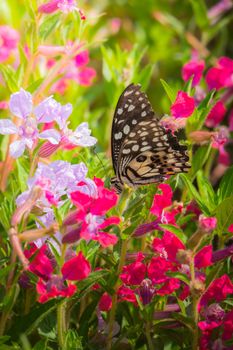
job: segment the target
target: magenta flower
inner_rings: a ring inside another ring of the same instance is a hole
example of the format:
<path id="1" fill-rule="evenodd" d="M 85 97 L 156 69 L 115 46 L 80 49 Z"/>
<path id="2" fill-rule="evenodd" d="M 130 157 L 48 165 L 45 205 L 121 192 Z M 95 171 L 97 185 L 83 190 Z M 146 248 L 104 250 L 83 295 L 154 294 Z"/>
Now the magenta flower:
<path id="1" fill-rule="evenodd" d="M 44 244 L 40 249 L 37 249 L 36 245 L 31 245 L 30 249 L 23 251 L 27 259 L 32 258 L 32 261 L 30 262 L 29 269 L 31 272 L 42 278 L 46 280 L 50 278 L 52 274 L 53 270 L 53 265 L 51 260 L 48 256 L 48 250 L 49 252 L 48 246 Z"/>
<path id="2" fill-rule="evenodd" d="M 69 298 L 70 297 L 75 293 L 77 289 L 76 285 L 73 284 L 69 282 L 63 283 L 65 282 L 63 278 L 60 276 L 54 275 L 47 281 L 46 281 L 40 278 L 38 282 L 37 283 L 36 288 L 38 295 L 38 300 L 40 303 L 44 303 L 51 299 L 53 299 L 59 297 Z"/>
<path id="3" fill-rule="evenodd" d="M 171 109 L 171 113 L 173 117 L 178 118 L 186 118 L 190 116 L 194 112 L 195 106 L 195 101 L 193 97 L 188 96 L 187 92 L 179 91 L 178 92 L 175 102 L 172 104 Z"/>
<path id="4" fill-rule="evenodd" d="M 71 12 L 77 9 L 76 4 L 76 0 L 51 0 L 46 3 L 39 6 L 38 11 L 42 13 L 48 14 L 56 12 L 58 10 L 63 11 L 61 12 L 67 13 Z"/>
<path id="5" fill-rule="evenodd" d="M 219 18 L 220 17 L 227 11 L 232 8 L 233 5 L 231 0 L 220 0 L 219 2 L 208 10 L 208 17 L 211 21 L 212 24 L 216 23 Z"/>
<path id="6" fill-rule="evenodd" d="M 69 64 L 60 72 L 63 75 L 61 79 L 54 83 L 50 91 L 62 94 L 66 91 L 69 86 L 71 81 L 73 81 L 79 85 L 84 86 L 90 86 L 96 76 L 96 72 L 95 69 L 87 66 L 89 62 L 89 53 L 86 49 L 74 57 L 74 59 L 70 60 Z M 50 67 L 56 63 L 55 59 L 51 64 L 50 60 Z"/>
<path id="7" fill-rule="evenodd" d="M 212 108 L 209 113 L 205 122 L 205 125 L 212 128 L 218 126 L 224 118 L 225 115 L 227 110 L 222 101 L 218 101 Z"/>
<path id="8" fill-rule="evenodd" d="M 185 82 L 188 81 L 193 75 L 192 85 L 193 87 L 197 85 L 200 82 L 205 65 L 204 61 L 202 60 L 199 61 L 195 59 L 193 59 L 188 62 L 182 67 L 182 77 Z"/>
<path id="9" fill-rule="evenodd" d="M 10 56 L 12 52 L 16 49 L 20 38 L 18 32 L 9 26 L 5 25 L 1 25 L 3 26 L 0 26 L 0 63 L 6 61 Z"/>
<path id="10" fill-rule="evenodd" d="M 199 226 L 201 230 L 207 233 L 210 233 L 216 228 L 217 224 L 217 219 L 214 217 L 205 217 L 204 215 L 200 215 L 199 218 Z"/>
<path id="11" fill-rule="evenodd" d="M 147 268 L 146 269 L 146 265 L 141 261 L 145 258 L 144 257 L 141 253 L 139 253 L 137 258 L 136 261 L 131 264 L 127 265 L 123 267 L 123 271 L 120 275 L 121 280 L 127 285 L 140 285 L 143 280 L 144 280 Z"/>
<path id="12" fill-rule="evenodd" d="M 220 302 L 226 299 L 227 295 L 233 293 L 233 285 L 229 277 L 225 274 L 219 278 L 215 279 L 210 285 L 207 290 L 201 298 L 199 306 L 202 307 L 206 305 L 211 301 L 215 301 Z"/>
<path id="13" fill-rule="evenodd" d="M 79 190 L 75 192 L 71 193 L 71 198 L 72 202 L 76 205 L 78 209 L 76 213 L 72 215 L 72 220 L 68 217 L 64 223 L 65 225 L 76 224 L 78 223 L 81 224 L 80 237 L 84 239 L 88 240 L 92 239 L 97 241 L 104 247 L 116 244 L 118 239 L 116 235 L 107 233 L 108 232 L 103 231 L 107 226 L 118 224 L 120 219 L 116 217 L 105 218 L 106 212 L 110 209 L 116 204 L 117 200 L 117 196 L 114 191 L 109 190 L 104 188 L 104 184 L 101 179 L 95 178 L 94 181 L 97 187 L 98 192 L 96 197 L 94 198 L 84 193 L 81 193 Z M 80 188 L 83 186 L 80 184 Z"/>
<path id="14" fill-rule="evenodd" d="M 61 270 L 64 279 L 72 281 L 79 281 L 83 279 L 87 278 L 91 271 L 91 267 L 87 259 L 84 257 L 82 252 L 78 252 L 80 253 L 75 257 L 65 262 Z"/>
<path id="15" fill-rule="evenodd" d="M 171 206 L 172 202 L 172 196 L 173 194 L 170 185 L 166 184 L 160 184 L 158 187 L 158 189 L 162 191 L 162 194 L 156 194 L 154 197 L 154 198 L 152 206 L 150 210 L 155 216 L 160 217 L 161 217 L 165 208 Z"/>
<path id="16" fill-rule="evenodd" d="M 217 66 L 209 69 L 209 70 L 206 75 L 206 81 L 208 85 L 209 89 L 214 89 L 214 88 L 218 90 L 221 88 L 225 88 L 233 86 L 233 60 L 227 57 L 222 57 L 218 59 Z"/>
<path id="17" fill-rule="evenodd" d="M 99 301 L 98 307 L 100 311 L 104 311 L 106 312 L 110 310 L 112 306 L 112 299 L 110 295 L 106 292 L 104 292 Z"/>

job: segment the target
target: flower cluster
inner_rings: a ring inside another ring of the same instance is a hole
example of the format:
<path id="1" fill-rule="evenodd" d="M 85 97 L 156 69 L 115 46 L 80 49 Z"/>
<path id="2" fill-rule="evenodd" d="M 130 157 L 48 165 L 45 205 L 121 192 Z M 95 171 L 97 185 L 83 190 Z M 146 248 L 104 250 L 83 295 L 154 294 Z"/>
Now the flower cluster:
<path id="1" fill-rule="evenodd" d="M 96 139 L 90 135 L 87 123 L 83 123 L 73 131 L 69 129 L 67 120 L 72 112 L 72 105 L 69 103 L 63 106 L 51 96 L 43 101 L 37 106 L 33 107 L 33 102 L 32 95 L 23 89 L 20 90 L 20 91 L 11 95 L 9 106 L 11 112 L 17 119 L 16 123 L 9 119 L 0 119 L 0 133 L 5 135 L 10 134 L 16 135 L 17 140 L 10 144 L 10 153 L 13 158 L 18 158 L 23 154 L 26 148 L 31 152 L 34 150 L 38 143 L 38 139 L 47 140 L 50 145 L 54 145 L 54 148 L 50 149 L 49 154 L 47 151 L 47 156 L 56 149 L 61 146 L 91 146 L 96 143 Z M 56 122 L 58 129 L 53 128 L 39 129 L 40 124 L 44 125 Z M 46 148 L 48 151 L 48 143 Z"/>

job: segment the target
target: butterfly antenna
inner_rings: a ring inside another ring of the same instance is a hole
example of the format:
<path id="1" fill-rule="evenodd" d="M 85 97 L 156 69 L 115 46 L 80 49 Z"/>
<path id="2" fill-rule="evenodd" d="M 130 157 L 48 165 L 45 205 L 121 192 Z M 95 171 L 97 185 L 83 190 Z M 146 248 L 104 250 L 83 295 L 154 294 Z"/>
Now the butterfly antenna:
<path id="1" fill-rule="evenodd" d="M 104 165 L 104 164 L 98 155 L 98 153 L 96 153 L 96 147 L 94 145 L 93 149 L 93 152 L 96 156 L 101 164 L 105 172 L 106 174 L 107 172 L 107 171 Z"/>

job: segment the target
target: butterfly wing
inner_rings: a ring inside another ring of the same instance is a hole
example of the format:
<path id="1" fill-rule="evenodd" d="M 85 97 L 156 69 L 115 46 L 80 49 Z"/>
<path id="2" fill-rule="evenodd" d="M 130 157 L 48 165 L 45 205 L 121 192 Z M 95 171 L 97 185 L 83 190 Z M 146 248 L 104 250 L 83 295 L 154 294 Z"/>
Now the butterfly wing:
<path id="1" fill-rule="evenodd" d="M 149 116 L 153 117 L 154 113 L 149 101 L 146 95 L 140 89 L 140 85 L 130 84 L 123 92 L 120 97 L 118 101 L 113 119 L 111 141 L 112 157 L 113 167 L 116 174 L 117 172 L 117 166 L 119 154 L 122 145 L 125 139 L 129 133 L 137 124 L 141 119 L 142 121 L 145 116 Z"/>
<path id="2" fill-rule="evenodd" d="M 187 147 L 179 144 L 177 139 L 170 131 L 166 131 L 159 123 L 147 97 L 140 89 L 140 85 L 130 84 L 123 92 L 118 101 L 113 120 L 112 131 L 112 155 L 113 165 L 116 175 L 112 182 L 119 193 L 124 182 L 131 186 L 137 186 L 145 184 L 161 182 L 169 175 L 181 172 L 187 172 L 190 167 L 188 163 Z"/>
<path id="3" fill-rule="evenodd" d="M 189 170 L 190 166 L 188 162 L 189 158 L 187 154 L 187 147 L 183 145 L 180 145 L 176 137 L 162 127 L 155 118 L 153 119 L 146 118 L 145 120 L 139 122 L 137 125 L 129 134 L 125 139 L 121 147 L 118 161 L 117 174 L 122 183 L 126 183 L 131 186 L 136 186 L 154 183 L 162 182 L 167 176 L 182 172 L 186 172 Z"/>

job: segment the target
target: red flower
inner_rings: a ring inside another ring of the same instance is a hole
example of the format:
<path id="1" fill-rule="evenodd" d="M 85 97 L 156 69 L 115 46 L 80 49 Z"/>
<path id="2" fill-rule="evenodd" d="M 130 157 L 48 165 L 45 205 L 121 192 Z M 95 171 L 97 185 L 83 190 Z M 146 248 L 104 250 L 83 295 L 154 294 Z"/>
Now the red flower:
<path id="1" fill-rule="evenodd" d="M 217 302 L 221 302 L 221 301 L 226 299 L 227 295 L 233 293 L 233 285 L 228 276 L 226 274 L 216 279 L 212 282 L 207 290 L 202 297 L 200 301 L 200 306 L 204 306 L 208 304 L 208 302 L 212 300 L 216 300 Z"/>
<path id="2" fill-rule="evenodd" d="M 212 108 L 209 113 L 205 122 L 205 125 L 208 127 L 216 127 L 223 119 L 225 115 L 227 110 L 222 101 L 218 101 Z"/>
<path id="3" fill-rule="evenodd" d="M 161 184 L 157 187 L 162 191 L 162 194 L 156 194 L 154 197 L 153 203 L 151 209 L 150 208 L 151 213 L 152 213 L 158 217 L 161 217 L 164 209 L 172 204 L 172 196 L 173 194 L 170 185 L 166 184 Z"/>
<path id="4" fill-rule="evenodd" d="M 175 102 L 172 104 L 171 109 L 171 114 L 176 118 L 186 118 L 190 116 L 194 112 L 195 106 L 195 101 L 193 97 L 188 96 L 187 92 L 179 91 L 178 92 Z"/>
<path id="5" fill-rule="evenodd" d="M 49 279 L 53 271 L 53 266 L 51 261 L 48 257 L 46 253 L 48 252 L 48 248 L 45 244 L 39 249 L 37 249 L 36 246 L 30 248 L 32 249 L 25 251 L 25 256 L 29 258 L 29 257 L 33 256 L 29 266 L 29 269 L 31 272 L 44 279 Z"/>
<path id="6" fill-rule="evenodd" d="M 101 297 L 99 303 L 99 310 L 102 311 L 109 311 L 111 309 L 112 305 L 112 299 L 109 295 L 109 294 L 105 292 Z"/>
<path id="7" fill-rule="evenodd" d="M 73 281 L 78 281 L 87 278 L 90 273 L 91 269 L 89 262 L 85 258 L 82 253 L 83 252 L 79 252 L 79 254 L 75 257 L 65 262 L 61 270 L 64 279 L 70 280 Z"/>
<path id="8" fill-rule="evenodd" d="M 131 264 L 128 265 L 123 267 L 123 271 L 120 275 L 121 280 L 126 284 L 131 285 L 137 285 L 141 284 L 141 283 L 145 277 L 146 271 L 146 265 L 141 261 L 145 258 L 144 257 L 141 253 L 139 253 L 137 258 L 136 261 Z"/>
<path id="9" fill-rule="evenodd" d="M 131 288 L 125 286 L 121 286 L 118 290 L 117 294 L 118 296 L 120 301 L 127 301 L 132 303 L 137 304 L 137 300 L 134 291 L 130 289 Z"/>
<path id="10" fill-rule="evenodd" d="M 192 85 L 193 87 L 197 85 L 200 82 L 201 78 L 204 68 L 205 64 L 203 60 L 197 61 L 199 60 L 193 59 L 188 62 L 182 67 L 182 77 L 185 82 L 188 81 L 193 75 Z"/>
<path id="11" fill-rule="evenodd" d="M 70 297 L 76 292 L 77 288 L 76 286 L 70 283 L 66 285 L 64 284 L 64 280 L 59 276 L 52 276 L 47 282 L 41 279 L 40 278 L 36 286 L 37 292 L 39 295 L 38 301 L 41 303 L 45 303 L 46 302 L 50 299 L 58 297 Z"/>
<path id="12" fill-rule="evenodd" d="M 217 66 L 212 68 L 207 72 L 206 79 L 209 89 L 217 89 L 217 90 L 224 87 L 229 87 L 233 86 L 233 81 L 232 77 L 233 73 L 233 60 L 227 57 L 220 57 L 217 63 Z"/>
<path id="13" fill-rule="evenodd" d="M 211 265 L 212 263 L 212 256 L 213 252 L 212 249 L 212 245 L 211 245 L 203 247 L 196 255 L 195 258 L 195 267 L 199 269 L 207 267 Z"/>
<path id="14" fill-rule="evenodd" d="M 153 241 L 152 244 L 154 250 L 159 253 L 167 259 L 171 261 L 177 261 L 176 258 L 177 253 L 179 249 L 185 249 L 185 247 L 183 243 L 173 234 L 168 231 L 166 231 L 161 239 L 156 237 Z"/>
<path id="15" fill-rule="evenodd" d="M 104 216 L 108 210 L 112 208 L 116 204 L 117 200 L 117 196 L 115 192 L 104 188 L 104 184 L 101 179 L 95 178 L 94 180 L 97 186 L 98 192 L 97 198 L 94 198 L 87 195 L 78 191 L 71 193 L 71 198 L 74 204 L 78 207 L 78 211 L 72 214 L 72 218 L 70 217 L 66 219 L 65 224 L 70 225 L 78 222 L 81 224 L 80 237 L 87 240 L 92 239 L 98 241 L 104 248 L 112 245 L 116 244 L 118 239 L 116 235 L 107 233 L 102 231 L 102 230 L 111 225 L 119 224 L 119 217 L 113 217 L 105 218 Z"/>
<path id="16" fill-rule="evenodd" d="M 232 339 L 233 329 L 233 309 L 225 315 L 223 327 L 224 331 L 222 336 L 223 340 L 228 340 Z"/>

